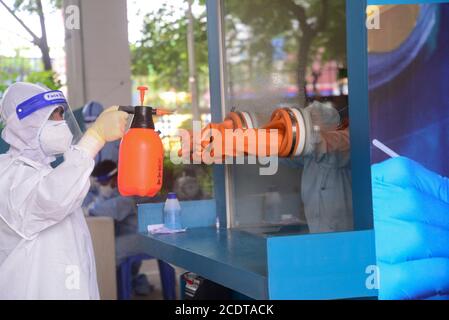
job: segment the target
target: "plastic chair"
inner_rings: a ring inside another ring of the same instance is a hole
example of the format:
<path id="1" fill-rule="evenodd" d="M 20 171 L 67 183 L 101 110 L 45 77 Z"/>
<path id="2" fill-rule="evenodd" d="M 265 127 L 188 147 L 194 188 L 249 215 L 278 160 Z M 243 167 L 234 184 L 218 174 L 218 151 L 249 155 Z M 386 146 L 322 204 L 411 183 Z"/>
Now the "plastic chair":
<path id="1" fill-rule="evenodd" d="M 128 257 L 119 265 L 117 275 L 118 273 L 118 294 L 119 300 L 130 300 L 132 295 L 132 264 L 141 262 L 144 260 L 149 260 L 155 258 L 145 254 L 140 254 Z M 173 267 L 163 261 L 158 260 L 159 272 L 162 286 L 163 296 L 164 300 L 176 300 L 176 292 L 175 271 Z"/>

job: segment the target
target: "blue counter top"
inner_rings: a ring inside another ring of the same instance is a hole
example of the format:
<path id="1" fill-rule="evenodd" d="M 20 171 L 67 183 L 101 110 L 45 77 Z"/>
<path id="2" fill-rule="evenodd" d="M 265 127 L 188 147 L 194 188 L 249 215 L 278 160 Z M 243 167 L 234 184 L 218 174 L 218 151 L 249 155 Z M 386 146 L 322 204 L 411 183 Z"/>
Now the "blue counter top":
<path id="1" fill-rule="evenodd" d="M 240 229 L 215 229 L 216 208 L 213 200 L 181 202 L 183 226 L 187 228 L 187 232 L 168 235 L 152 235 L 147 232 L 147 226 L 163 223 L 162 210 L 164 204 L 139 204 L 139 232 L 142 236 L 141 251 L 154 257 L 185 269 L 240 293 L 254 299 L 343 299 L 363 297 L 376 297 L 377 287 L 370 285 L 372 279 L 378 279 L 371 272 L 375 266 L 374 235 L 372 230 L 365 230 L 335 233 L 307 234 L 304 226 L 270 227 Z"/>
<path id="2" fill-rule="evenodd" d="M 193 272 L 254 299 L 267 299 L 267 264 L 266 239 L 243 231 L 219 229 L 212 227 L 190 228 L 184 233 L 168 235 L 152 235 L 144 232 L 140 233 L 144 238 L 142 250 L 155 257 Z"/>

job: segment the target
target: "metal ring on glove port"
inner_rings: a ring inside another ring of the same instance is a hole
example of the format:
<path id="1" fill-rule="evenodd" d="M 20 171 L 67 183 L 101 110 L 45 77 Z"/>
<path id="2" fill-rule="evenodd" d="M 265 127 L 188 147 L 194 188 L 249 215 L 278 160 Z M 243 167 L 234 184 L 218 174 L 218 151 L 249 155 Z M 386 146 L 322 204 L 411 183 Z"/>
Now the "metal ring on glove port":
<path id="1" fill-rule="evenodd" d="M 243 112 L 237 112 L 237 113 L 241 119 L 242 123 L 244 127 L 243 129 L 252 129 L 254 128 L 252 122 L 251 118 L 248 112 L 241 111 Z"/>
<path id="2" fill-rule="evenodd" d="M 292 123 L 295 123 L 295 126 L 293 126 L 294 132 L 293 130 L 294 136 L 294 143 L 292 147 L 292 151 L 289 156 L 300 156 L 304 151 L 306 143 L 306 135 L 305 128 L 306 128 L 303 115 L 300 109 L 292 108 L 288 107 L 290 108 L 285 108 L 289 111 L 289 115 L 293 118 Z M 299 137 L 297 145 L 296 144 L 296 123 L 298 126 L 298 131 Z"/>
<path id="3" fill-rule="evenodd" d="M 298 122 L 293 111 L 292 112 L 291 108 L 284 108 L 284 109 L 288 114 L 290 118 L 292 125 L 292 144 L 291 149 L 288 155 L 289 158 L 293 153 L 294 153 L 296 145 L 297 137 L 298 130 L 297 125 Z"/>

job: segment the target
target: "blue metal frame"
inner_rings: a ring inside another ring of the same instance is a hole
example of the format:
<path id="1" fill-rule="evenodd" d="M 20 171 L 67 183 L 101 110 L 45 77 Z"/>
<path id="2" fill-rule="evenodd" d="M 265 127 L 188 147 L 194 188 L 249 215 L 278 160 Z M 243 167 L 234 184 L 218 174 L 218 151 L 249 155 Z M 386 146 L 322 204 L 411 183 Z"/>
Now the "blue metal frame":
<path id="1" fill-rule="evenodd" d="M 267 272 L 266 239 L 236 230 L 218 230 L 212 227 L 189 229 L 184 233 L 169 235 L 156 235 L 142 234 L 142 251 L 156 258 L 178 266 L 254 299 L 268 299 L 267 282 Z"/>
<path id="2" fill-rule="evenodd" d="M 208 45 L 210 88 L 211 116 L 213 122 L 221 122 L 224 116 L 222 113 L 221 103 L 222 105 L 221 82 L 221 71 L 220 67 L 222 63 L 221 58 L 220 45 L 221 37 L 216 36 L 221 33 L 220 27 L 221 25 L 221 19 L 219 11 L 220 0 L 206 0 L 207 12 L 207 23 Z M 226 228 L 227 224 L 226 205 L 225 169 L 225 165 L 214 165 L 213 169 L 214 183 L 214 196 L 216 201 L 217 215 L 219 218 L 221 228 Z"/>
<path id="3" fill-rule="evenodd" d="M 268 288 L 270 299 L 278 300 L 283 299 L 342 299 L 366 297 L 376 297 L 378 293 L 377 289 L 366 285 L 372 275 L 367 267 L 375 265 L 374 230 L 366 230 L 346 233 L 311 234 L 303 236 L 275 237 L 267 239 Z"/>
<path id="4" fill-rule="evenodd" d="M 415 0 L 367 0 L 367 4 L 370 5 L 384 5 L 403 4 L 417 4 L 436 3 L 445 3 L 449 2 L 449 1 L 445 0 L 423 0 L 419 1 Z"/>
<path id="5" fill-rule="evenodd" d="M 377 296 L 377 290 L 368 288 L 366 284 L 372 274 L 367 274 L 367 267 L 375 264 L 375 252 L 373 224 L 370 173 L 370 152 L 367 57 L 367 38 L 365 9 L 367 4 L 406 3 L 419 3 L 415 1 L 346 0 L 347 12 L 347 53 L 348 57 L 350 117 L 351 149 L 353 181 L 353 199 L 355 226 L 357 231 L 350 232 L 272 237 L 267 238 L 246 234 L 236 230 L 216 230 L 212 227 L 191 229 L 186 233 L 167 236 L 157 236 L 145 235 L 144 251 L 152 255 L 185 268 L 254 298 L 287 299 L 329 299 L 367 297 Z M 223 100 L 222 94 L 221 55 L 221 19 L 219 12 L 223 0 L 207 0 L 211 100 L 213 121 L 221 121 L 223 117 L 221 105 Z M 224 166 L 215 166 L 214 173 L 216 208 L 222 226 L 226 225 L 226 202 Z M 154 220 L 161 221 L 161 207 L 145 205 L 139 208 L 140 231 L 145 233 L 144 227 Z M 155 220 L 146 218 L 141 215 L 147 208 L 157 212 Z M 207 226 L 213 222 L 210 218 L 209 204 L 205 203 L 205 209 L 209 214 Z M 192 207 L 192 214 L 199 211 Z"/>
<path id="6" fill-rule="evenodd" d="M 338 295 L 315 292 L 312 296 L 319 298 L 370 296 L 376 295 L 378 291 L 367 291 L 364 285 L 365 267 L 375 263 L 371 188 L 369 118 L 368 97 L 367 39 L 366 22 L 366 0 L 346 0 L 347 28 L 347 54 L 348 58 L 350 119 L 358 119 L 350 122 L 354 221 L 355 230 L 369 230 L 365 232 L 350 232 L 335 234 L 322 234 L 306 236 L 275 237 L 267 240 L 267 264 L 269 271 L 269 292 L 270 298 L 307 298 L 307 293 L 299 288 L 289 293 L 284 293 L 289 281 L 297 282 L 299 287 L 306 279 L 298 274 L 298 270 L 311 274 L 316 274 L 314 267 L 332 256 L 336 263 L 337 270 L 329 274 L 329 280 L 339 276 L 348 281 L 346 289 L 342 286 L 331 285 L 332 291 L 337 290 Z M 222 94 L 221 57 L 222 42 L 220 35 L 222 34 L 221 25 L 220 7 L 222 0 L 207 0 L 208 18 L 211 102 L 212 106 L 212 118 L 216 121 L 221 121 L 223 117 L 221 105 L 223 100 Z M 343 243 L 343 247 L 334 251 L 349 256 L 364 257 L 352 265 L 348 259 L 342 259 L 338 265 L 339 257 L 328 252 L 322 259 L 318 259 L 307 266 L 301 257 L 307 250 L 319 247 L 321 251 L 335 241 Z M 215 178 L 217 205 L 223 208 L 222 212 L 226 212 L 224 173 L 224 168 L 217 167 Z M 356 278 L 351 280 L 348 270 L 358 267 Z M 298 254 L 288 254 L 285 249 L 293 247 L 298 249 Z M 309 292 L 311 288 L 301 287 Z"/>
<path id="7" fill-rule="evenodd" d="M 370 164 L 370 147 L 368 87 L 367 44 L 366 15 L 366 0 L 346 0 L 347 51 L 348 75 L 349 87 L 349 110 L 350 124 L 352 179 L 354 223 L 355 230 L 372 229 L 373 227 Z"/>
<path id="8" fill-rule="evenodd" d="M 365 9 L 367 4 L 366 0 L 347 0 L 347 46 L 350 97 L 349 95 L 350 111 L 350 119 L 358 119 L 350 122 L 352 171 L 354 222 L 355 230 L 373 229 L 372 208 L 370 164 L 369 116 L 368 102 L 367 51 L 367 46 L 365 22 Z M 221 105 L 223 100 L 222 94 L 221 61 L 221 45 L 220 28 L 221 24 L 220 7 L 222 0 L 207 0 L 209 63 L 212 121 L 222 121 L 223 117 Z M 217 213 L 220 218 L 221 227 L 226 225 L 225 169 L 223 165 L 215 165 L 214 170 L 214 178 L 215 196 L 217 203 Z"/>

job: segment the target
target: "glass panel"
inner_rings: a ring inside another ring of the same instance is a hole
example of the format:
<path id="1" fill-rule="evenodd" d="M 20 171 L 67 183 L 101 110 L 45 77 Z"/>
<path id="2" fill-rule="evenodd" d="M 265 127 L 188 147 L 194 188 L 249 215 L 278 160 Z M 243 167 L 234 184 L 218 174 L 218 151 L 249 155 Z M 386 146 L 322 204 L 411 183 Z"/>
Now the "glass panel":
<path id="1" fill-rule="evenodd" d="M 287 1 L 258 0 L 250 1 L 224 0 L 224 19 L 226 114 L 233 110 L 248 112 L 255 127 L 261 127 L 269 121 L 274 110 L 286 106 L 298 108 L 311 116 L 311 122 L 306 127 L 319 126 L 318 131 L 308 132 L 305 139 L 317 139 L 310 153 L 289 159 L 280 159 L 276 175 L 261 175 L 259 164 L 234 165 L 230 167 L 231 226 L 267 235 L 277 235 L 291 233 L 346 231 L 353 229 L 349 137 L 347 104 L 346 47 L 346 27 L 345 0 L 321 1 L 317 0 Z M 314 102 L 322 102 L 315 105 L 318 115 L 308 107 Z"/>
<path id="2" fill-rule="evenodd" d="M 449 148 L 449 100 L 447 96 L 449 89 L 449 48 L 448 44 L 449 16 L 449 4 L 393 5 L 371 7 L 367 10 L 378 10 L 381 29 L 372 28 L 368 30 L 369 74 L 369 96 L 372 139 L 376 139 L 398 154 L 410 158 L 443 175 L 449 175 L 446 152 Z M 372 151 L 372 162 L 376 163 L 388 159 L 389 156 L 373 146 Z"/>

